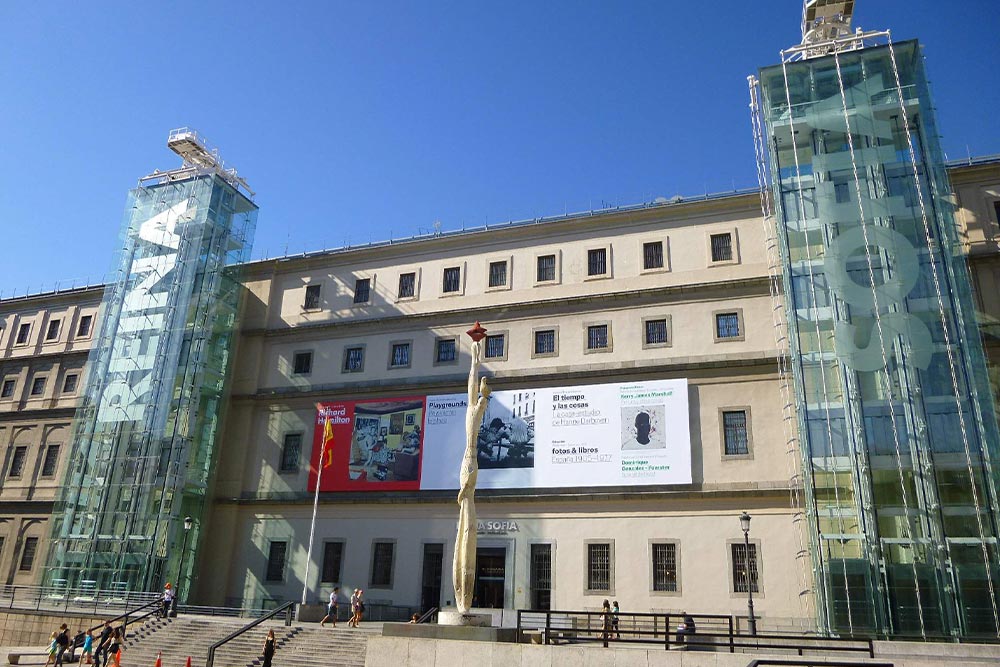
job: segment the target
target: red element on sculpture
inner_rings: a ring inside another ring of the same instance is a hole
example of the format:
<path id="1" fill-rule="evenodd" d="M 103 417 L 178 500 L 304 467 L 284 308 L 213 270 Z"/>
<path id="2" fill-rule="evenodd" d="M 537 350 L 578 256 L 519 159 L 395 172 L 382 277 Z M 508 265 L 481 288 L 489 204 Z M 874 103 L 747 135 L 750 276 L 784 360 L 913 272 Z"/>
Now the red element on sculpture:
<path id="1" fill-rule="evenodd" d="M 487 331 L 486 329 L 482 327 L 478 320 L 476 321 L 475 326 L 466 332 L 474 342 L 478 342 L 486 337 Z"/>

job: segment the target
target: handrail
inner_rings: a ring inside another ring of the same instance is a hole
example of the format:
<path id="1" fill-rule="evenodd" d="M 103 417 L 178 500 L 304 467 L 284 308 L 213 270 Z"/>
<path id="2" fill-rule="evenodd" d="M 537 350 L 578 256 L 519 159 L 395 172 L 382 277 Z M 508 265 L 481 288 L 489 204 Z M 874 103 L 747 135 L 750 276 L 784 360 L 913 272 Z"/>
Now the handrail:
<path id="1" fill-rule="evenodd" d="M 296 602 L 292 601 L 284 604 L 254 621 L 235 631 L 226 637 L 213 644 L 209 649 L 205 667 L 213 667 L 214 663 L 215 652 L 218 648 L 246 632 L 254 627 L 284 611 L 286 616 L 285 621 L 285 626 L 290 626 Z"/>
<path id="2" fill-rule="evenodd" d="M 85 636 L 96 630 L 102 629 L 106 623 L 112 623 L 124 618 L 124 622 L 121 627 L 127 629 L 128 625 L 143 620 L 156 613 L 160 610 L 161 600 L 154 600 L 138 607 L 134 608 L 94 626 L 75 636 L 72 641 L 73 647 L 82 646 L 83 642 L 81 635 Z M 133 617 L 133 615 L 150 607 L 154 608 L 141 616 Z"/>
<path id="3" fill-rule="evenodd" d="M 894 667 L 894 663 L 890 662 L 877 662 L 837 661 L 824 660 L 822 663 L 818 663 L 814 660 L 790 659 L 756 659 L 750 662 L 747 667 L 779 666 L 812 667 L 817 664 L 821 664 L 825 667 Z"/>
<path id="4" fill-rule="evenodd" d="M 420 616 L 416 622 L 418 624 L 422 623 L 429 619 L 431 616 L 439 611 L 439 607 L 433 607 L 427 611 L 421 616 Z"/>

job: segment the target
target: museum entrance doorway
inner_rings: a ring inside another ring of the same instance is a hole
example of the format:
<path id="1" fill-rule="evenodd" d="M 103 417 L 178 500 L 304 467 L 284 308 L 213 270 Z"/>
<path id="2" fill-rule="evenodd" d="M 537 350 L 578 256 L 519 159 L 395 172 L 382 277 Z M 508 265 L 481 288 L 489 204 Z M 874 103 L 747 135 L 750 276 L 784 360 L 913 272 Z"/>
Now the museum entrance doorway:
<path id="1" fill-rule="evenodd" d="M 505 603 L 506 559 L 506 547 L 478 547 L 476 555 L 476 578 L 474 592 L 473 607 L 484 608 L 504 608 Z"/>

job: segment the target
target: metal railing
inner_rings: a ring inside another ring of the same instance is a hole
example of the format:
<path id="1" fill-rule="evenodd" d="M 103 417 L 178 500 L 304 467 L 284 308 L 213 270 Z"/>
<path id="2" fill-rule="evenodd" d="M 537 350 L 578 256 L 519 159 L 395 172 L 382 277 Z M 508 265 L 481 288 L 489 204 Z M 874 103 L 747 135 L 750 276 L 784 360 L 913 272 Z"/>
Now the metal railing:
<path id="1" fill-rule="evenodd" d="M 417 619 L 416 623 L 418 624 L 428 622 L 435 620 L 439 611 L 439 607 L 432 607 Z"/>
<path id="2" fill-rule="evenodd" d="M 734 617 L 721 615 L 688 614 L 694 621 L 694 631 L 678 632 L 678 626 L 684 624 L 686 616 L 681 614 L 651 613 L 620 613 L 614 616 L 592 611 L 518 610 L 517 621 L 517 642 L 523 642 L 526 635 L 540 633 L 542 643 L 549 644 L 554 640 L 563 640 L 567 642 L 602 642 L 605 647 L 613 643 L 654 644 L 662 645 L 666 650 L 677 649 L 737 652 L 755 651 L 794 652 L 800 656 L 808 652 L 856 652 L 874 659 L 874 644 L 871 638 L 847 638 L 794 634 L 762 633 L 750 635 L 737 632 Z"/>
<path id="3" fill-rule="evenodd" d="M 296 602 L 288 602 L 280 606 L 232 633 L 226 637 L 216 642 L 209 648 L 206 663 L 206 667 L 213 667 L 214 663 L 215 654 L 218 648 L 238 637 L 265 621 L 278 615 L 283 612 L 285 613 L 285 626 L 291 626 L 293 616 Z"/>
<path id="4" fill-rule="evenodd" d="M 94 587 L 81 587 L 4 585 L 0 587 L 0 606 L 9 609 L 20 609 L 81 614 L 100 614 L 115 610 L 128 609 L 134 605 L 142 605 L 160 599 L 161 595 L 155 592 L 137 592 L 114 589 L 101 589 Z"/>
<path id="5" fill-rule="evenodd" d="M 851 661 L 827 660 L 825 659 L 819 662 L 814 660 L 784 659 L 755 659 L 749 663 L 747 667 L 782 666 L 809 667 L 894 667 L 894 663 L 890 662 L 873 662 L 867 661 L 863 662 Z"/>

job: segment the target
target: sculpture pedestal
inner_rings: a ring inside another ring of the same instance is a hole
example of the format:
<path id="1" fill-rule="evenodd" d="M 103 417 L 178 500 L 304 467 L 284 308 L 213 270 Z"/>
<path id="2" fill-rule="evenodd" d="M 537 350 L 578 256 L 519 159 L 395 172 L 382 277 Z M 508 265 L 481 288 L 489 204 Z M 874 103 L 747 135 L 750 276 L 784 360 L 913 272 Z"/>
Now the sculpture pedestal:
<path id="1" fill-rule="evenodd" d="M 456 611 L 440 611 L 438 614 L 438 625 L 472 627 L 492 627 L 492 614 L 470 613 L 463 614 Z"/>

